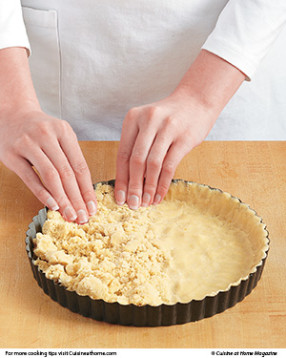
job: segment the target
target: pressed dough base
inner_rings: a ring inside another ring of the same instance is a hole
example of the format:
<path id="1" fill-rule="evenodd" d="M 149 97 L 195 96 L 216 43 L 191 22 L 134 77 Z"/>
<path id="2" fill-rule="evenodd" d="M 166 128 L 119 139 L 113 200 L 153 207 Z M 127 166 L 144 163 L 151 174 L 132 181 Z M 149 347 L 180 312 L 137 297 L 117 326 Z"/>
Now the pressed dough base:
<path id="1" fill-rule="evenodd" d="M 214 295 L 219 291 L 227 290 L 231 284 L 237 284 L 251 273 L 264 257 L 268 242 L 266 230 L 260 220 L 250 208 L 229 195 L 202 185 L 180 181 L 172 184 L 166 197 L 160 205 L 130 210 L 126 204 L 122 206 L 115 205 L 113 186 L 98 183 L 96 190 L 99 211 L 84 226 L 66 222 L 58 212 L 48 211 L 48 218 L 43 227 L 43 233 L 38 233 L 34 241 L 35 247 L 34 252 L 38 258 L 34 261 L 47 277 L 60 283 L 68 289 L 82 295 L 88 295 L 94 299 L 102 299 L 108 302 L 118 302 L 122 304 L 149 305 L 172 304 L 179 302 L 186 303 L 194 299 L 199 300 L 208 295 Z"/>

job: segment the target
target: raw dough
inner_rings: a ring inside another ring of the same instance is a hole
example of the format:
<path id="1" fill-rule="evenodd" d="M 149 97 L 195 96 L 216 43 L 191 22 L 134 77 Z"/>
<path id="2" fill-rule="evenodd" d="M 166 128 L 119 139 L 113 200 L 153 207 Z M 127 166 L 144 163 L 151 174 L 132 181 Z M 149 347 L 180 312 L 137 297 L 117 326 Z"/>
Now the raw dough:
<path id="1" fill-rule="evenodd" d="M 171 184 L 168 194 L 161 204 L 131 211 L 126 204 L 122 206 L 115 205 L 113 186 L 98 184 L 96 188 L 98 211 L 84 226 L 64 221 L 59 212 L 49 211 L 48 218 L 43 227 L 43 232 L 36 235 L 34 252 L 37 256 L 35 263 L 48 277 L 60 283 L 69 290 L 75 291 L 80 295 L 88 295 L 94 299 L 102 299 L 108 302 L 118 302 L 122 304 L 134 304 L 140 306 L 147 304 L 155 306 L 162 304 L 186 303 L 194 299 L 199 300 L 208 295 L 214 295 L 221 290 L 227 290 L 231 284 L 238 284 L 242 278 L 246 278 L 261 261 L 265 254 L 268 242 L 263 224 L 251 209 L 226 193 L 210 189 L 206 186 L 181 181 Z"/>

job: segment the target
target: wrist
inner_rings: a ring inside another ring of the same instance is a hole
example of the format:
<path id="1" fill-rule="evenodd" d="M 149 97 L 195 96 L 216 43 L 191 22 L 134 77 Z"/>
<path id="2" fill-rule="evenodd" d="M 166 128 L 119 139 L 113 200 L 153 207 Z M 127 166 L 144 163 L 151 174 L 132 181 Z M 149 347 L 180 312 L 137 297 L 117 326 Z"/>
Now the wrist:
<path id="1" fill-rule="evenodd" d="M 41 111 L 39 103 L 33 86 L 27 57 L 26 50 L 22 48 L 8 48 L 0 51 L 0 115 L 12 115 L 19 112 Z"/>
<path id="2" fill-rule="evenodd" d="M 207 118 L 212 118 L 216 119 L 218 115 L 217 111 L 217 107 L 210 102 L 207 98 L 204 98 L 203 94 L 200 92 L 193 91 L 191 87 L 180 84 L 173 93 L 169 96 L 169 100 L 174 103 L 176 103 L 176 107 L 178 107 L 178 103 L 180 109 L 187 112 L 192 113 L 196 113 L 196 116 Z"/>
<path id="3" fill-rule="evenodd" d="M 1 106 L 0 111 L 0 118 L 22 118 L 28 115 L 30 115 L 34 113 L 40 113 L 42 114 L 43 112 L 38 102 L 37 102 L 26 100 L 22 101 L 20 101 L 15 104 L 16 103 L 10 104 L 5 104 L 5 106 Z"/>

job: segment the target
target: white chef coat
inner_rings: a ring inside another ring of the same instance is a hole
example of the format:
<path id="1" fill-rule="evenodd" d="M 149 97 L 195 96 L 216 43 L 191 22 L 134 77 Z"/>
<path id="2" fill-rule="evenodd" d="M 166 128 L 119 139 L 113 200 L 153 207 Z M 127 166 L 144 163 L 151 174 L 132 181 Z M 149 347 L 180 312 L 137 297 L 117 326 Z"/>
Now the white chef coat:
<path id="1" fill-rule="evenodd" d="M 202 47 L 222 57 L 245 73 L 250 81 L 244 83 L 220 115 L 208 138 L 221 140 L 236 139 L 286 139 L 286 72 L 285 68 L 286 58 L 286 0 L 215 0 L 146 0 L 142 1 L 126 0 L 115 1 L 107 0 L 21 0 L 23 16 L 30 43 L 26 37 L 20 10 L 20 0 L 0 0 L 0 47 L 23 46 L 33 51 L 30 60 L 33 81 L 42 107 L 47 113 L 68 120 L 81 140 L 119 140 L 124 116 L 130 108 L 153 102 L 169 95 L 174 90 Z"/>

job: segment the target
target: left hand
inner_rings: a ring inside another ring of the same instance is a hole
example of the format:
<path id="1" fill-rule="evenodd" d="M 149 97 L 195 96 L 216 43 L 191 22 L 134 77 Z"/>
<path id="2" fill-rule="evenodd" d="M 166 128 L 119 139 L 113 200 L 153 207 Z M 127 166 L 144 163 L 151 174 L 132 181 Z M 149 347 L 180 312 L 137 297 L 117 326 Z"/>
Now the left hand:
<path id="1" fill-rule="evenodd" d="M 117 158 L 115 196 L 117 204 L 122 205 L 126 202 L 132 210 L 142 206 L 161 203 L 168 190 L 177 166 L 184 156 L 193 148 L 201 143 L 208 134 L 216 119 L 211 110 L 199 103 L 182 89 L 164 99 L 151 104 L 133 108 L 128 112 L 123 122 L 121 138 Z"/>

